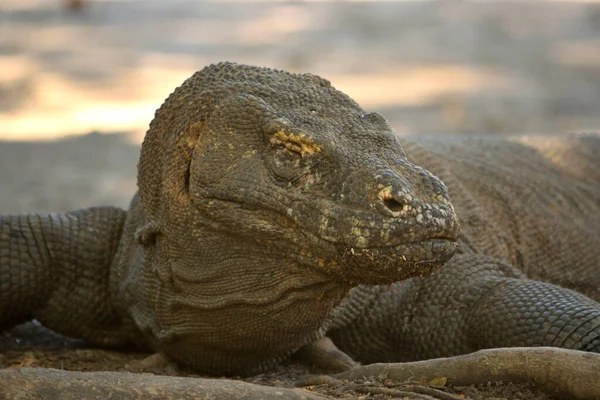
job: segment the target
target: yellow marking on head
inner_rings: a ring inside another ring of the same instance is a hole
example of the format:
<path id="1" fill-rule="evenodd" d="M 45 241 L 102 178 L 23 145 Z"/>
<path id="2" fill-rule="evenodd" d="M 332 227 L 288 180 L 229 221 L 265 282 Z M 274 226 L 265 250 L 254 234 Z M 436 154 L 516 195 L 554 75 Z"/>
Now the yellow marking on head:
<path id="1" fill-rule="evenodd" d="M 201 122 L 197 122 L 190 125 L 189 130 L 189 135 L 185 137 L 186 143 L 188 147 L 188 148 L 193 149 L 195 146 L 197 141 L 198 141 L 200 134 L 201 133 L 203 124 Z"/>
<path id="2" fill-rule="evenodd" d="M 378 192 L 378 196 L 380 200 L 388 200 L 393 198 L 392 191 L 392 186 L 382 187 L 383 185 L 379 184 L 377 188 L 382 189 Z"/>
<path id="3" fill-rule="evenodd" d="M 313 154 L 321 151 L 321 147 L 312 140 L 304 135 L 291 132 L 286 132 L 283 130 L 278 130 L 272 137 L 271 141 L 276 143 L 278 142 L 282 144 L 287 148 L 298 153 L 302 156 Z"/>

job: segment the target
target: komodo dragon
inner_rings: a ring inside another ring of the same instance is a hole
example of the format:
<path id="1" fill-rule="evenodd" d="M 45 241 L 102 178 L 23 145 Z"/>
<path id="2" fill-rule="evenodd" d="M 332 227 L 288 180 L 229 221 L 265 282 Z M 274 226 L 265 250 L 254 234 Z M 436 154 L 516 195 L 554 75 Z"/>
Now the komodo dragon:
<path id="1" fill-rule="evenodd" d="M 97 207 L 65 213 L 2 216 L 0 223 L 0 329 L 34 318 L 57 332 L 108 348 L 135 345 L 153 350 L 182 365 L 210 374 L 253 374 L 271 367 L 300 350 L 310 355 L 313 347 L 328 340 L 357 362 L 404 361 L 459 354 L 492 347 L 554 346 L 600 353 L 600 137 L 590 133 L 557 138 L 509 138 L 458 136 L 426 136 L 398 138 L 381 114 L 365 112 L 356 102 L 317 76 L 221 62 L 198 71 L 171 94 L 156 113 L 143 143 L 138 168 L 139 195 L 135 195 L 128 212 L 112 207 Z"/>

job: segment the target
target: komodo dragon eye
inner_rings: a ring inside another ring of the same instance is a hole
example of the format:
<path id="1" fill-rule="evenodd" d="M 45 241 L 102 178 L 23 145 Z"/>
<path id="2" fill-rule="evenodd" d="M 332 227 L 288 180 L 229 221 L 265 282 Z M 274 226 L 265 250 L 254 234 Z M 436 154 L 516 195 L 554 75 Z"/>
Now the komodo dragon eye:
<path id="1" fill-rule="evenodd" d="M 270 138 L 270 142 L 273 147 L 282 149 L 284 148 L 302 157 L 308 156 L 317 153 L 321 152 L 321 147 L 305 134 L 292 132 L 281 129 L 275 132 Z"/>
<path id="2" fill-rule="evenodd" d="M 277 178 L 287 184 L 300 182 L 301 178 L 309 173 L 311 168 L 315 163 L 315 156 L 321 152 L 321 147 L 317 144 L 306 134 L 282 127 L 275 130 L 269 137 L 269 144 L 272 150 L 269 155 L 269 163 L 273 172 Z"/>

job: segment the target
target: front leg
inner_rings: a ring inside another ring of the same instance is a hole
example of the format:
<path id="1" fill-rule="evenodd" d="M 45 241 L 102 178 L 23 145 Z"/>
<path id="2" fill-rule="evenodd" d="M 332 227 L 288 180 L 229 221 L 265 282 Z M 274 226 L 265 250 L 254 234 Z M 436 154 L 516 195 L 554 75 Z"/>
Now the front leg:
<path id="1" fill-rule="evenodd" d="M 364 363 L 407 361 L 453 356 L 487 348 L 526 346 L 550 346 L 594 352 L 600 352 L 600 304 L 582 294 L 550 284 L 527 279 L 514 268 L 492 258 L 471 254 L 461 254 L 453 258 L 436 274 L 430 277 L 396 283 L 390 287 L 373 287 L 373 296 L 354 320 L 329 332 L 337 346 L 356 360 Z"/>
<path id="2" fill-rule="evenodd" d="M 126 213 L 121 209 L 110 207 L 99 207 L 65 213 L 0 216 L 0 331 L 34 318 L 50 329 L 67 336 L 82 339 L 90 343 L 103 346 L 122 346 L 129 341 L 131 333 L 114 306 L 109 289 L 109 278 L 110 270 L 121 236 Z"/>

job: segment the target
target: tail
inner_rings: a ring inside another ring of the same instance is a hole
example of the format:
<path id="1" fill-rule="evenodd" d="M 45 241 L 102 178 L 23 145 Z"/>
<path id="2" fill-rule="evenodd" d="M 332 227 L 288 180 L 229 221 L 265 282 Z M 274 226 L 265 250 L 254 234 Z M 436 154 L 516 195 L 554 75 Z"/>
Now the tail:
<path id="1" fill-rule="evenodd" d="M 66 213 L 42 215 L 35 214 L 0 216 L 0 331 L 34 318 L 50 329 L 67 336 L 82 339 L 92 344 L 112 347 L 126 344 L 130 336 L 111 298 L 109 284 L 110 269 L 122 234 L 126 213 L 119 208 L 104 207 L 86 209 Z"/>

